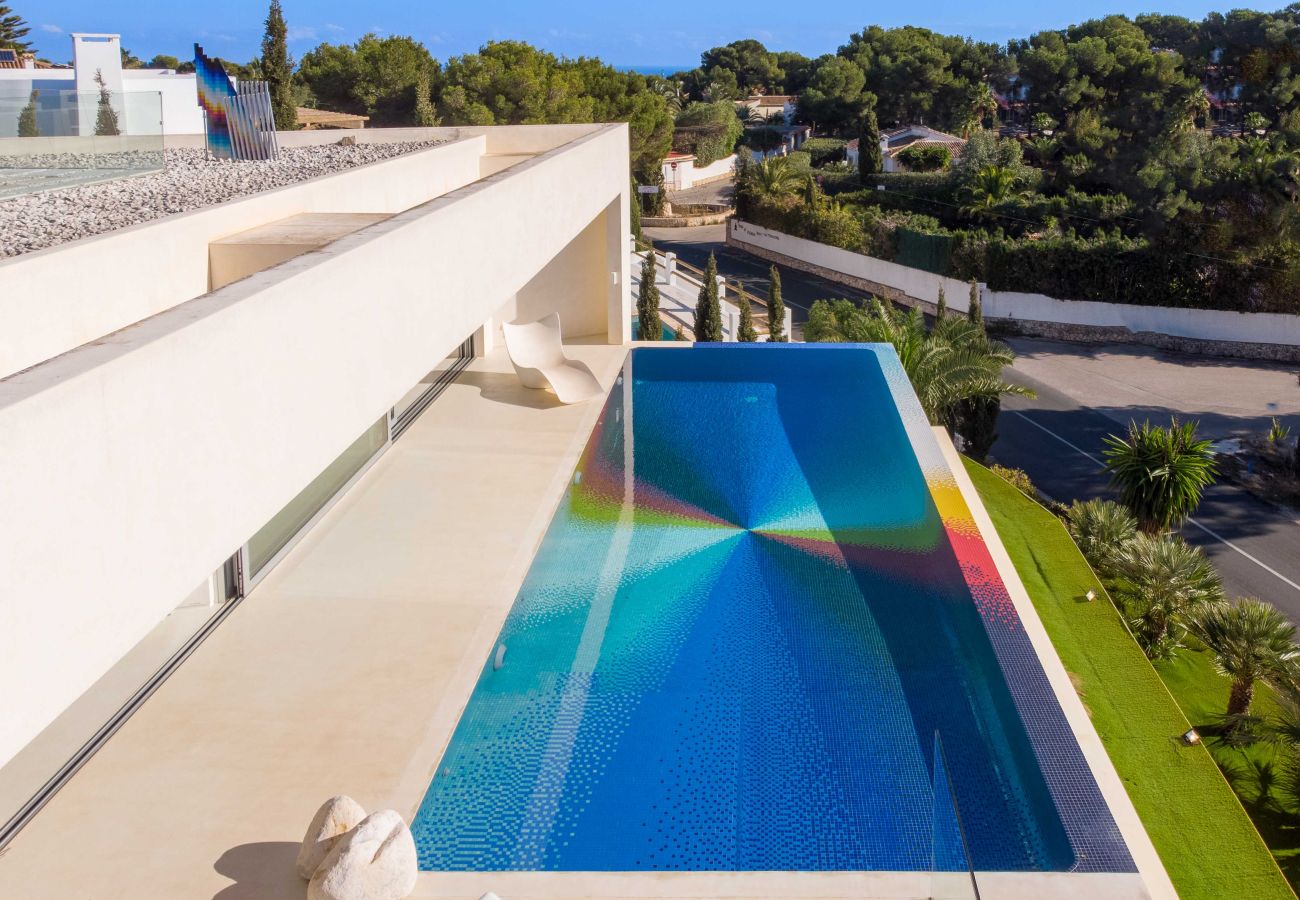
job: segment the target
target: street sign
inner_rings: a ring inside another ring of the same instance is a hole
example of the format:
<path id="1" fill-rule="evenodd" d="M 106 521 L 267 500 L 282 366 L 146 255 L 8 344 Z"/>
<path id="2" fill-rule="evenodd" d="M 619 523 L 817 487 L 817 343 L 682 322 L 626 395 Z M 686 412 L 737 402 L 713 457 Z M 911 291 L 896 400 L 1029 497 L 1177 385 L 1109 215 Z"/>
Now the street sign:
<path id="1" fill-rule="evenodd" d="M 636 191 L 640 194 L 656 194 L 660 192 L 659 186 L 655 185 L 639 185 Z"/>

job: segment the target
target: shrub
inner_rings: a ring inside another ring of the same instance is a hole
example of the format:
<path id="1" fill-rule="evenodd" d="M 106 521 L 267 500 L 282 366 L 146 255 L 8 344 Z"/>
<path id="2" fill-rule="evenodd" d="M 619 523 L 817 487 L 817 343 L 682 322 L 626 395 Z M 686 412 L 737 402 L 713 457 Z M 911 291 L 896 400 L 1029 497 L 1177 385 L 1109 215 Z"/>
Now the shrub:
<path id="1" fill-rule="evenodd" d="M 736 113 L 734 104 L 730 101 L 723 100 L 710 103 L 691 103 L 678 114 L 675 124 L 673 147 L 680 151 L 694 153 L 700 166 L 706 166 L 731 154 L 744 132 L 744 128 Z"/>
<path id="2" fill-rule="evenodd" d="M 810 173 L 812 168 L 812 159 L 809 153 L 801 150 L 789 152 L 787 157 L 790 161 L 790 165 L 795 171 L 803 173 Z"/>
<path id="3" fill-rule="evenodd" d="M 820 167 L 828 163 L 845 159 L 847 141 L 837 138 L 818 137 L 805 140 L 800 149 L 810 155 L 812 167 Z"/>
<path id="4" fill-rule="evenodd" d="M 1204 553 L 1175 536 L 1139 534 L 1117 556 L 1115 570 L 1117 580 L 1115 592 L 1121 599 L 1131 630 L 1150 659 L 1171 658 L 1182 646 L 1182 640 L 1190 624 L 1201 611 L 1224 600 L 1221 580 Z"/>
<path id="5" fill-rule="evenodd" d="M 1027 496 L 1033 499 L 1038 500 L 1038 492 L 1028 474 L 1024 470 L 995 464 L 990 467 L 990 471 L 997 475 Z"/>
<path id="6" fill-rule="evenodd" d="M 944 144 L 917 143 L 907 147 L 896 155 L 896 159 L 913 172 L 932 172 L 944 169 L 951 163 L 952 157 L 951 150 Z"/>
<path id="7" fill-rule="evenodd" d="M 1066 512 L 1066 522 L 1069 532 L 1087 560 L 1098 573 L 1108 576 L 1114 573 L 1119 556 L 1137 534 L 1137 521 L 1127 509 L 1114 501 L 1100 500 L 1091 500 L 1084 502 L 1076 501 Z"/>
<path id="8" fill-rule="evenodd" d="M 821 202 L 809 208 L 806 204 L 800 208 L 801 214 L 800 233 L 807 239 L 848 250 L 860 252 L 863 246 L 864 238 L 862 226 L 858 218 L 849 210 L 836 203 Z"/>

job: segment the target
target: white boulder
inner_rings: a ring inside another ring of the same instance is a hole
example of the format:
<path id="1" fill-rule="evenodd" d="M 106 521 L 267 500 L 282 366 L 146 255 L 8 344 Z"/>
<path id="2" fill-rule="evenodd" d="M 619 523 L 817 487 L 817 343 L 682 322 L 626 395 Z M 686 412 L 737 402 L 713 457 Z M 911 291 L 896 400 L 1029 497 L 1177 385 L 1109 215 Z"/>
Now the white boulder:
<path id="1" fill-rule="evenodd" d="M 359 824 L 366 816 L 365 810 L 351 797 L 340 795 L 330 799 L 321 806 L 308 828 L 297 857 L 296 868 L 301 878 L 309 880 L 340 838 Z"/>
<path id="2" fill-rule="evenodd" d="M 407 897 L 415 888 L 418 872 L 417 852 L 412 834 L 401 816 L 393 810 L 384 810 L 372 814 L 336 842 L 311 878 L 308 889 L 308 900 L 398 900 Z"/>

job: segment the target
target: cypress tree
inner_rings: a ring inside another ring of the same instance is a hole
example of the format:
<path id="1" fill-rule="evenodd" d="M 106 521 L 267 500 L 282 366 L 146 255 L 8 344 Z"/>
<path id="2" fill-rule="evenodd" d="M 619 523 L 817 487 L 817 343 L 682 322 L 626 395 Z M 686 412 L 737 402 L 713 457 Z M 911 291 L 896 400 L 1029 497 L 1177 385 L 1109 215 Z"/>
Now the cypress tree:
<path id="1" fill-rule="evenodd" d="M 748 296 L 743 287 L 740 287 L 738 304 L 740 315 L 737 338 L 739 342 L 753 343 L 757 341 L 758 335 L 755 329 L 753 321 L 752 306 Z"/>
<path id="2" fill-rule="evenodd" d="M 631 182 L 630 225 L 631 233 L 638 243 L 644 240 L 641 224 L 641 202 L 640 195 L 637 189 L 638 186 L 634 178 Z"/>
<path id="3" fill-rule="evenodd" d="M 716 260 L 714 254 L 710 253 L 703 278 L 703 284 L 698 296 L 693 328 L 696 342 L 720 342 L 723 338 L 720 302 L 718 294 Z"/>
<path id="4" fill-rule="evenodd" d="M 97 69 L 94 81 L 99 85 L 99 95 L 95 131 L 96 136 L 111 136 L 121 134 L 117 114 L 111 104 L 111 94 L 102 75 L 102 70 Z"/>
<path id="5" fill-rule="evenodd" d="M 646 255 L 641 268 L 637 305 L 639 334 L 639 339 L 645 341 L 659 341 L 662 337 L 662 326 L 659 315 L 660 294 L 656 282 L 657 275 L 654 252 L 652 248 Z"/>
<path id="6" fill-rule="evenodd" d="M 439 123 L 439 119 L 432 101 L 431 80 L 427 70 L 422 69 L 418 75 L 415 91 L 415 101 L 414 114 L 415 124 L 419 127 L 436 127 Z"/>
<path id="7" fill-rule="evenodd" d="M 769 314 L 769 342 L 789 342 L 789 337 L 784 331 L 785 316 L 785 306 L 783 302 L 780 275 L 777 267 L 773 264 L 770 268 L 770 278 L 768 308 Z"/>
<path id="8" fill-rule="evenodd" d="M 979 288 L 975 280 L 971 278 L 967 317 L 970 322 L 978 325 L 983 329 L 983 316 L 982 312 Z"/>
<path id="9" fill-rule="evenodd" d="M 27 105 L 21 110 L 18 121 L 17 132 L 17 137 L 36 137 L 40 136 L 37 120 L 36 102 L 39 95 L 39 90 L 32 89 Z"/>
<path id="10" fill-rule="evenodd" d="M 880 135 L 874 105 L 864 111 L 860 120 L 858 137 L 859 145 L 859 154 L 858 163 L 860 181 L 865 188 L 867 179 L 881 171 L 883 166 L 883 160 L 880 148 Z"/>
<path id="11" fill-rule="evenodd" d="M 293 130 L 297 128 L 296 104 L 293 99 L 292 84 L 292 62 L 287 49 L 287 29 L 280 0 L 271 0 L 262 43 L 262 76 L 267 83 L 276 130 Z"/>
<path id="12" fill-rule="evenodd" d="M 944 288 L 941 283 L 938 293 L 937 305 L 935 319 L 936 323 L 944 320 L 947 314 L 946 297 Z"/>
<path id="13" fill-rule="evenodd" d="M 677 341 L 685 341 L 685 337 L 683 328 L 680 324 L 674 331 L 674 339 Z"/>

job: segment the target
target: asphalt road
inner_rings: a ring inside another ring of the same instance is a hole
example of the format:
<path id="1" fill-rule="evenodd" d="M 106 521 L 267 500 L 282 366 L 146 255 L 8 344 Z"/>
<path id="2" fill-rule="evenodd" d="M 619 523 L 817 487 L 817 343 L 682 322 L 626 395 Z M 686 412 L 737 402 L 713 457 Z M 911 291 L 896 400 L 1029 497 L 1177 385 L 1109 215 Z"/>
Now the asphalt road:
<path id="1" fill-rule="evenodd" d="M 693 228 L 646 228 L 645 233 L 660 252 L 675 252 L 679 259 L 703 269 L 711 252 L 715 254 L 720 274 L 742 283 L 747 293 L 766 302 L 771 262 L 725 246 L 725 225 Z M 791 309 L 793 321 L 799 325 L 807 321 L 808 311 L 817 299 L 846 298 L 862 301 L 871 298 L 870 294 L 815 276 L 780 267 L 783 301 Z"/>
<path id="2" fill-rule="evenodd" d="M 999 437 L 990 454 L 1000 463 L 1025 470 L 1043 493 L 1062 501 L 1111 496 L 1101 462 L 1104 437 L 1122 429 L 1117 422 L 1022 374 L 1011 370 L 1009 379 L 1036 389 L 1037 399 L 1007 397 L 998 425 Z M 1181 529 L 1188 542 L 1202 547 L 1215 563 L 1230 595 L 1254 596 L 1269 600 L 1296 622 L 1300 622 L 1300 527 L 1295 520 L 1229 482 L 1220 482 L 1208 490 L 1194 518 Z"/>
<path id="3" fill-rule="evenodd" d="M 990 453 L 998 462 L 1025 470 L 1042 492 L 1062 502 L 1109 495 L 1108 480 L 1100 465 L 1104 437 L 1122 429 L 1120 423 L 1013 369 L 1007 377 L 1037 390 L 1037 399 L 1007 398 L 999 424 L 999 438 Z M 1222 482 L 1208 490 L 1194 519 L 1183 527 L 1184 538 L 1203 548 L 1215 563 L 1231 596 L 1256 596 L 1272 602 L 1295 622 L 1300 622 L 1300 522 L 1260 501 L 1232 483 Z M 659 250 L 676 252 L 679 258 L 702 268 L 710 251 L 715 252 L 720 274 L 741 281 L 752 294 L 765 299 L 769 262 L 725 246 L 723 225 L 691 229 L 646 229 Z M 807 310 L 815 300 L 838 297 L 862 300 L 870 296 L 839 284 L 782 267 L 783 295 L 797 322 L 807 321 Z"/>

